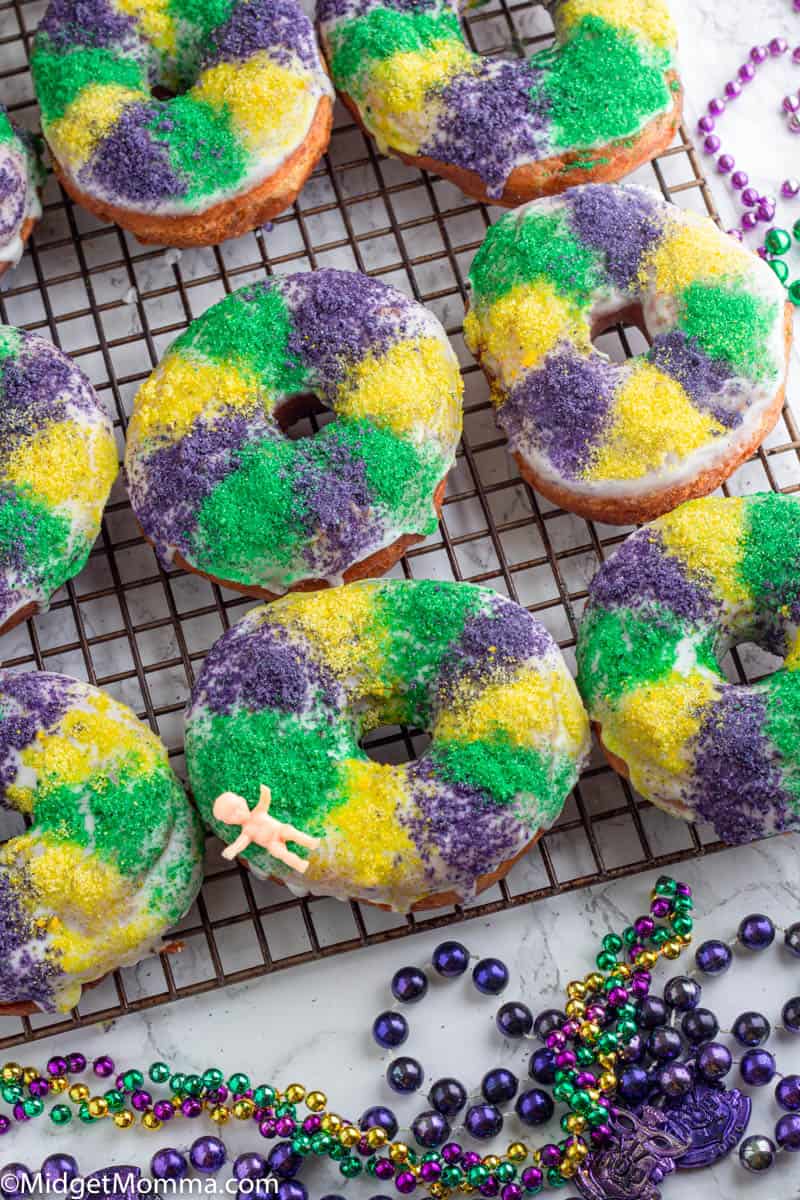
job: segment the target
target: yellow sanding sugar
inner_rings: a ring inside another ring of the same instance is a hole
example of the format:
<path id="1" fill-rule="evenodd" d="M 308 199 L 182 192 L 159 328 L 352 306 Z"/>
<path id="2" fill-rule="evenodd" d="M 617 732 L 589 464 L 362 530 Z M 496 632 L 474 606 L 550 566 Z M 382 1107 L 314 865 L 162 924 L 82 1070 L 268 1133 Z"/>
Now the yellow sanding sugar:
<path id="1" fill-rule="evenodd" d="M 658 529 L 667 553 L 674 555 L 683 563 L 689 574 L 702 579 L 707 587 L 721 600 L 737 606 L 749 606 L 752 602 L 752 598 L 741 576 L 739 567 L 743 551 L 745 532 L 745 501 L 740 497 L 707 497 L 684 504 L 658 521 Z"/>
<path id="2" fill-rule="evenodd" d="M 553 285 L 543 278 L 530 283 L 518 284 L 480 315 L 468 314 L 471 319 L 465 326 L 469 347 L 495 360 L 492 367 L 507 386 L 511 386 L 523 371 L 538 366 L 544 357 L 562 340 L 573 343 L 579 352 L 591 348 L 591 333 L 587 320 L 578 307 L 566 297 L 558 293 Z"/>
<path id="3" fill-rule="evenodd" d="M 64 161 L 68 161 L 73 169 L 78 169 L 88 161 L 97 146 L 106 136 L 125 108 L 134 103 L 139 103 L 150 98 L 147 92 L 112 83 L 90 85 L 82 90 L 67 108 L 63 116 L 48 127 L 48 140 L 55 156 Z"/>
<path id="4" fill-rule="evenodd" d="M 438 439 L 448 451 L 455 445 L 461 432 L 463 383 L 457 363 L 448 344 L 438 337 L 417 337 L 396 342 L 384 353 L 370 353 L 346 376 L 337 398 L 336 411 L 342 415 L 369 419 L 377 425 L 400 435 L 416 435 L 416 440 Z"/>
<path id="5" fill-rule="evenodd" d="M 726 431 L 717 420 L 696 408 L 683 388 L 678 382 L 648 362 L 639 360 L 624 378 L 613 399 L 611 426 L 593 455 L 583 477 L 591 481 L 638 479 L 660 468 L 671 457 L 684 457 Z"/>
<path id="6" fill-rule="evenodd" d="M 39 790 L 46 789 L 48 780 L 56 781 L 58 785 L 79 783 L 85 780 L 102 764 L 132 756 L 136 757 L 137 764 L 145 773 L 153 770 L 164 758 L 163 747 L 155 735 L 107 695 L 98 692 L 84 698 L 80 706 L 71 707 L 52 731 L 38 731 L 35 741 L 20 752 L 21 765 L 37 773 Z"/>
<path id="7" fill-rule="evenodd" d="M 177 32 L 176 25 L 170 13 L 171 0 L 113 0 L 114 8 L 134 18 L 138 23 L 146 39 L 159 51 L 165 54 L 173 54 L 177 46 Z"/>
<path id="8" fill-rule="evenodd" d="M 311 122 L 318 100 L 311 87 L 311 75 L 299 64 L 296 70 L 279 65 L 265 50 L 242 62 L 224 62 L 209 68 L 199 77 L 191 93 L 193 98 L 229 112 L 234 124 L 251 152 L 277 152 L 295 145 L 305 134 Z"/>
<path id="9" fill-rule="evenodd" d="M 372 65 L 364 87 L 362 103 L 370 113 L 370 126 L 383 150 L 391 148 L 402 153 L 417 154 L 423 141 L 428 137 L 442 107 L 441 92 L 455 75 L 472 69 L 481 60 L 458 41 L 448 37 L 423 50 L 400 52 Z"/>
<path id="10" fill-rule="evenodd" d="M 659 0 L 566 0 L 557 9 L 556 23 L 559 30 L 567 31 L 586 17 L 595 17 L 618 29 L 629 30 L 639 34 L 658 47 L 668 49 L 675 47 L 677 43 L 677 29 L 667 6 Z"/>
<path id="11" fill-rule="evenodd" d="M 623 758 L 629 767 L 634 786 L 646 786 L 648 764 L 671 774 L 679 774 L 689 766 L 693 743 L 707 714 L 709 705 L 720 695 L 720 684 L 697 671 L 686 676 L 674 671 L 656 683 L 645 683 L 624 694 L 619 700 L 613 713 L 603 719 L 603 740 L 609 750 Z"/>
<path id="12" fill-rule="evenodd" d="M 128 433 L 128 444 L 130 448 L 138 441 L 155 435 L 177 441 L 186 435 L 194 422 L 202 413 L 208 421 L 227 408 L 242 410 L 255 409 L 260 401 L 257 385 L 235 367 L 187 357 L 177 352 L 169 354 L 138 391 Z"/>
<path id="13" fill-rule="evenodd" d="M 368 671 L 374 678 L 374 688 L 378 689 L 386 670 L 375 619 L 373 592 L 368 588 L 350 587 L 347 592 L 347 603 L 342 603 L 342 590 L 335 588 L 318 591 L 311 602 L 301 594 L 291 594 L 266 610 L 266 619 L 305 636 L 309 640 L 313 652 L 339 676 L 346 676 L 351 672 Z"/>
<path id="14" fill-rule="evenodd" d="M 644 284 L 653 275 L 659 292 L 676 295 L 697 281 L 740 278 L 752 270 L 753 261 L 751 253 L 705 218 L 683 211 L 679 218 L 672 221 L 663 239 L 644 260 L 640 269 L 640 278 Z"/>
<path id="15" fill-rule="evenodd" d="M 53 506 L 71 504 L 84 506 L 94 520 L 99 521 L 102 513 L 103 499 L 116 476 L 118 468 L 115 442 L 109 431 L 103 426 L 84 427 L 71 420 L 49 424 L 16 446 L 4 464 L 3 475 L 18 487 L 28 487 L 38 497 Z"/>
<path id="16" fill-rule="evenodd" d="M 555 724 L 562 723 L 573 753 L 585 742 L 588 731 L 586 716 L 573 683 L 561 671 L 524 668 L 510 682 L 490 684 L 476 695 L 469 693 L 455 696 L 452 704 L 441 713 L 433 733 L 434 738 L 450 741 L 468 742 L 492 739 L 493 734 L 502 733 L 511 744 L 529 747 L 540 746 L 543 740 L 549 743 Z"/>
<path id="17" fill-rule="evenodd" d="M 401 887 L 408 876 L 422 873 L 422 864 L 414 844 L 398 817 L 398 811 L 409 806 L 405 782 L 406 777 L 404 767 L 348 758 L 341 765 L 342 791 L 348 798 L 345 803 L 332 809 L 326 819 L 326 837 L 320 850 L 314 853 L 306 878 L 310 881 L 326 872 L 325 849 L 329 846 L 332 860 L 330 864 L 339 879 L 346 878 L 361 887 Z"/>

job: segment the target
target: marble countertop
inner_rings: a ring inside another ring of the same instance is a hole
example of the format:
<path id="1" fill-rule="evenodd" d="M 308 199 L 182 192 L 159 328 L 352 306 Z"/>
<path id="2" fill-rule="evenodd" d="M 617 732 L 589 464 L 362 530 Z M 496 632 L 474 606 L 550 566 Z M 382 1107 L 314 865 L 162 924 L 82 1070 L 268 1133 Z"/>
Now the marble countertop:
<path id="1" fill-rule="evenodd" d="M 354 1115 L 369 1104 L 393 1100 L 382 1075 L 387 1062 L 368 1037 L 372 1016 L 389 1003 L 388 980 L 395 968 L 408 962 L 424 964 L 438 938 L 427 934 L 337 957 L 121 1019 L 112 1028 L 96 1026 L 66 1040 L 90 1054 L 111 1048 L 120 1067 L 163 1059 L 196 1072 L 216 1063 L 227 1069 L 244 1069 L 259 1080 L 286 1083 L 296 1079 L 324 1090 L 336 1108 Z M 620 927 L 645 907 L 653 876 L 646 874 L 461 924 L 455 932 L 477 954 L 493 953 L 507 960 L 513 977 L 506 996 L 523 998 L 535 1011 L 552 1004 L 567 981 L 592 967 L 592 947 L 609 926 Z M 691 862 L 678 871 L 696 889 L 700 937 L 731 937 L 742 914 L 764 910 L 784 925 L 800 918 L 800 837 L 788 836 Z M 672 0 L 681 30 L 683 72 L 690 128 L 709 96 L 719 92 L 753 42 L 782 33 L 796 45 L 800 40 L 800 20 L 789 0 L 719 3 L 714 0 Z M 497 1002 L 482 998 L 464 980 L 437 987 L 410 1015 L 413 1033 L 405 1049 L 423 1062 L 428 1080 L 453 1073 L 474 1090 L 489 1065 L 515 1064 L 524 1079 L 530 1043 L 503 1044 L 491 1021 Z M 721 125 L 724 141 L 758 186 L 772 191 L 785 175 L 800 175 L 800 137 L 790 137 L 779 114 L 780 99 L 790 86 L 800 87 L 800 68 L 785 61 L 770 64 Z M 37 1164 L 44 1155 L 68 1144 L 86 1171 L 114 1162 L 145 1163 L 158 1145 L 187 1143 L 187 1128 L 120 1135 L 108 1125 L 61 1132 L 42 1122 L 33 1122 L 2 1144 L 1 1156 Z M 775 1022 L 785 999 L 800 991 L 800 964 L 776 945 L 757 959 L 739 955 L 734 972 L 708 985 L 706 999 L 726 1023 L 745 1008 L 761 1009 Z M 662 1189 L 667 1200 L 690 1200 L 702 1190 L 707 1200 L 758 1196 L 760 1200 L 787 1200 L 800 1194 L 800 1157 L 784 1156 L 766 1180 L 748 1176 L 733 1158 L 711 1171 L 669 1178 Z M 306 1178 L 312 1198 L 334 1190 L 355 1197 L 371 1194 L 365 1182 L 346 1185 L 318 1166 Z M 751 1132 L 770 1132 L 778 1115 L 770 1087 L 755 1095 Z M 775 1034 L 774 1045 L 782 1072 L 800 1071 L 800 1039 Z M 726 181 L 711 175 L 713 194 L 724 219 L 733 214 Z M 37 1042 L 24 1057 L 42 1063 L 64 1039 Z M 412 1097 L 394 1105 L 404 1125 L 425 1104 Z M 789 224 L 800 215 L 800 199 L 779 209 L 779 223 Z M 235 1146 L 253 1145 L 240 1128 L 229 1129 L 225 1136 Z M 797 394 L 800 357 L 794 348 L 792 389 Z M 521 1132 L 511 1117 L 506 1140 Z"/>

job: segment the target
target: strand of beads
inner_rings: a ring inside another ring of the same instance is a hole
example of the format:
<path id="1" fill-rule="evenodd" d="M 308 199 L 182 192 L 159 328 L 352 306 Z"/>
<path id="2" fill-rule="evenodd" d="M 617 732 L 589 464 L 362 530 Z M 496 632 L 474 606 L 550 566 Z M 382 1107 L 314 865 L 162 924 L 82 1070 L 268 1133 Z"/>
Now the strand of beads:
<path id="1" fill-rule="evenodd" d="M 544 1186 L 559 1187 L 575 1175 L 592 1150 L 607 1145 L 612 1135 L 608 1123 L 617 1084 L 616 1067 L 636 1033 L 636 1001 L 650 992 L 651 971 L 661 956 L 675 960 L 692 940 L 692 889 L 667 877 L 659 878 L 651 895 L 650 913 L 636 919 L 621 935 L 610 933 L 603 938 L 597 954 L 595 971 L 567 985 L 566 1011 L 546 1010 L 535 1019 L 526 1005 L 516 1001 L 501 1005 L 495 1021 L 504 1037 L 521 1038 L 533 1034 L 545 1043 L 531 1060 L 530 1073 L 538 1082 L 553 1086 L 553 1098 L 569 1109 L 560 1120 L 565 1139 L 532 1149 L 521 1140 L 510 1144 L 505 1155 L 481 1155 L 452 1140 L 451 1118 L 467 1107 L 467 1090 L 457 1079 L 439 1079 L 428 1092 L 432 1110 L 421 1113 L 412 1123 L 412 1133 L 424 1150 L 417 1173 L 390 1152 L 367 1161 L 366 1170 L 383 1182 L 392 1179 L 400 1194 L 409 1194 L 422 1182 L 435 1199 L 453 1189 L 516 1200 L 524 1193 L 535 1194 Z M 487 1140 L 501 1133 L 505 1119 L 499 1105 L 514 1098 L 518 1087 L 517 1077 L 502 1067 L 485 1074 L 479 1098 L 467 1109 L 462 1129 L 476 1140 Z M 428 991 L 428 976 L 417 966 L 399 970 L 392 979 L 392 995 L 402 1004 L 418 1002 Z M 515 1112 L 526 1125 L 542 1124 L 553 1114 L 554 1102 L 546 1090 L 533 1089 L 518 1097 Z M 406 1042 L 410 1025 L 402 1014 L 391 1009 L 378 1015 L 372 1032 L 379 1044 L 391 1049 Z M 470 954 L 460 943 L 444 943 L 434 951 L 433 969 L 446 978 L 465 974 Z M 387 1078 L 396 1091 L 418 1091 L 425 1073 L 416 1059 L 403 1058 L 390 1063 Z M 486 959 L 477 964 L 472 977 L 479 990 L 494 995 L 505 989 L 509 971 L 500 960 Z"/>
<path id="2" fill-rule="evenodd" d="M 702 144 L 706 155 L 716 158 L 717 171 L 722 175 L 729 176 L 732 187 L 738 193 L 745 208 L 740 230 L 730 231 L 740 236 L 755 229 L 760 222 L 769 223 L 775 216 L 775 201 L 770 197 L 760 195 L 756 189 L 748 187 L 749 177 L 742 168 L 737 169 L 734 157 L 723 149 L 717 130 L 718 122 L 724 117 L 729 105 L 737 100 L 745 88 L 755 80 L 758 70 L 771 59 L 781 58 L 790 50 L 785 38 L 776 35 L 767 45 L 756 45 L 751 48 L 747 59 L 738 69 L 736 77 L 726 83 L 723 96 L 711 98 L 707 106 L 707 113 L 698 121 L 698 131 L 703 139 Z M 800 182 L 788 177 L 781 186 L 781 194 L 786 199 L 792 199 L 800 193 Z M 800 98 L 786 96 L 783 102 L 783 110 L 788 112 L 797 98 L 797 110 L 800 110 Z M 800 132 L 800 119 L 794 120 L 798 112 L 792 111 L 791 132 Z M 792 53 L 792 60 L 800 65 L 800 44 Z"/>
<path id="3" fill-rule="evenodd" d="M 770 266 L 778 278 L 788 289 L 789 296 L 793 303 L 800 305 L 800 278 L 788 284 L 789 267 L 785 257 L 790 251 L 792 244 L 792 238 L 787 230 L 775 226 L 766 233 L 764 244 L 764 249 L 770 256 L 768 260 Z M 793 225 L 792 233 L 796 241 L 800 244 L 800 218 Z"/>
<path id="4" fill-rule="evenodd" d="M 723 1043 L 707 1042 L 698 1054 L 698 1069 L 715 1082 L 725 1077 L 735 1064 L 743 1082 L 751 1087 L 763 1087 L 778 1079 L 774 1092 L 776 1102 L 783 1112 L 774 1127 L 774 1139 L 762 1134 L 750 1135 L 740 1143 L 739 1160 L 748 1171 L 761 1174 L 775 1166 L 779 1152 L 800 1153 L 800 1075 L 779 1075 L 775 1056 L 765 1048 L 772 1032 L 771 1022 L 760 1012 L 744 1012 L 736 1018 L 729 1032 L 745 1051 L 737 1065 L 728 1049 Z M 757 954 L 767 949 L 774 943 L 778 929 L 771 919 L 764 914 L 752 913 L 741 920 L 735 939 L 725 942 L 716 939 L 708 940 L 698 947 L 695 958 L 697 971 L 708 978 L 725 974 L 734 963 L 734 948 Z M 780 1029 L 791 1035 L 800 1035 L 800 996 L 793 996 L 782 1006 Z M 783 930 L 783 945 L 790 954 L 800 959 L 800 921 Z M 720 1027 L 712 1012 L 706 1022 L 712 1038 L 716 1037 Z"/>

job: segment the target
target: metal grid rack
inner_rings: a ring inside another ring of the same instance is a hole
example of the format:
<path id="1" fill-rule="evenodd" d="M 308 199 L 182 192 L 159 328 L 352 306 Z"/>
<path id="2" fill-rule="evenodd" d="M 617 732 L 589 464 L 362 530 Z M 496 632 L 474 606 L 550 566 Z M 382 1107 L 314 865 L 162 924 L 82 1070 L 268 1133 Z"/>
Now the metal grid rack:
<path id="1" fill-rule="evenodd" d="M 190 252 L 148 248 L 71 204 L 51 178 L 46 189 L 44 216 L 19 267 L 7 277 L 0 299 L 1 320 L 40 332 L 71 354 L 90 377 L 114 419 L 121 447 L 134 393 L 179 331 L 223 294 L 267 273 L 335 266 L 362 270 L 394 284 L 435 310 L 454 342 L 465 375 L 465 435 L 449 484 L 438 534 L 408 553 L 397 572 L 415 578 L 451 578 L 490 585 L 528 607 L 549 627 L 570 660 L 589 578 L 627 531 L 586 522 L 548 504 L 521 481 L 494 424 L 487 387 L 460 339 L 467 268 L 494 214 L 441 180 L 382 156 L 340 110 L 329 150 L 292 210 L 264 229 L 214 248 Z M 468 906 L 406 919 L 357 903 L 297 898 L 220 860 L 218 843 L 210 841 L 203 892 L 179 930 L 183 953 L 160 955 L 89 988 L 71 1017 L 1 1018 L 0 1047 L 6 1047 L 393 938 L 479 916 L 638 871 L 655 869 L 721 849 L 708 832 L 671 819 L 645 803 L 595 754 L 557 824 L 503 882 Z M 120 479 L 107 509 L 102 534 L 84 571 L 56 597 L 51 610 L 2 639 L 0 661 L 6 667 L 62 671 L 87 679 L 128 703 L 158 731 L 182 772 L 182 712 L 192 683 L 211 643 L 253 603 L 183 572 L 164 573 L 139 535 Z M 23 122 L 34 127 L 37 117 L 27 62 L 30 39 L 45 7 L 42 0 L 0 1 L 0 96 Z M 492 0 L 466 22 L 473 47 L 484 53 L 523 52 L 552 38 L 547 11 L 531 1 Z M 765 446 L 727 485 L 734 492 L 800 488 L 800 436 L 788 410 Z M 683 128 L 673 146 L 636 176 L 675 202 L 716 217 L 713 200 Z M 420 749 L 417 733 L 379 730 L 371 752 L 387 761 L 402 761 Z M 598 343 L 617 359 L 641 349 L 636 331 L 615 326 Z M 743 654 L 732 656 L 732 678 L 752 678 L 765 670 L 763 656 Z"/>

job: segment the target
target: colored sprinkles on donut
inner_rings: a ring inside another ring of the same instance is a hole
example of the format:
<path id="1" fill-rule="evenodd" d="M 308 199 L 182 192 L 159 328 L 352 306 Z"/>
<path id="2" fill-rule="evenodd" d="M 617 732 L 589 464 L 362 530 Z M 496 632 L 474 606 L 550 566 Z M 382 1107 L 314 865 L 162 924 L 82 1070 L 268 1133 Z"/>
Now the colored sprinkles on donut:
<path id="1" fill-rule="evenodd" d="M 85 193 L 131 212 L 177 215 L 204 210 L 229 197 L 245 193 L 276 172 L 307 137 L 321 99 L 331 95 L 331 87 L 320 60 L 311 25 L 294 0 L 158 0 L 147 4 L 132 0 L 97 0 L 90 6 L 75 0 L 52 0 L 36 35 L 31 64 L 45 136 L 65 176 Z M 168 100 L 154 97 L 154 88 L 174 93 Z"/>
<path id="2" fill-rule="evenodd" d="M 514 168 L 568 155 L 587 171 L 609 158 L 592 151 L 638 137 L 648 124 L 671 109 L 675 97 L 667 75 L 672 69 L 677 34 L 662 0 L 561 0 L 555 6 L 556 45 L 522 61 L 483 58 L 468 46 L 456 15 L 446 0 L 318 0 L 317 15 L 335 86 L 357 106 L 361 120 L 383 151 L 428 157 L 448 168 L 476 173 L 490 198 L 500 198 Z"/>
<path id="3" fill-rule="evenodd" d="M 82 568 L 99 530 L 103 507 L 117 473 L 117 452 L 111 425 L 85 377 L 69 359 L 49 343 L 33 335 L 6 326 L 0 327 L 0 628 L 31 604 L 44 609 L 52 593 Z"/>
<path id="4" fill-rule="evenodd" d="M 786 368 L 783 292 L 767 265 L 725 236 L 709 219 L 676 209 L 645 188 L 592 183 L 517 209 L 491 226 L 470 270 L 471 300 L 464 326 L 467 343 L 489 376 L 499 424 L 508 437 L 510 449 L 529 465 L 537 483 L 564 489 L 560 502 L 580 512 L 583 499 L 596 505 L 622 498 L 634 505 L 637 495 L 686 484 L 712 464 L 736 461 L 737 448 L 746 449 L 776 405 Z M 593 332 L 621 312 L 639 312 L 648 332 L 649 350 L 622 363 L 612 361 L 592 345 Z"/>
<path id="5" fill-rule="evenodd" d="M 0 671 L 0 801 L 31 818 L 30 828 L 0 847 L 0 951 L 0 1003 L 33 1002 L 46 1011 L 66 1011 L 78 1002 L 82 985 L 147 952 L 162 933 L 187 911 L 201 882 L 202 835 L 199 824 L 157 738 L 129 710 L 96 689 L 65 676 L 42 673 L 19 675 Z"/>
<path id="6" fill-rule="evenodd" d="M 305 880 L 315 893 L 371 899 L 404 911 L 421 897 L 453 889 L 465 898 L 473 894 L 477 879 L 511 859 L 558 816 L 587 748 L 587 720 L 573 683 L 554 641 L 529 613 L 489 590 L 463 584 L 386 580 L 362 582 L 324 592 L 293 595 L 252 611 L 212 647 L 194 691 L 187 719 L 187 762 L 194 793 L 205 821 L 227 842 L 233 835 L 212 816 L 213 802 L 222 791 L 235 791 L 255 806 L 262 782 L 272 789 L 271 815 L 323 840 L 311 854 Z M 432 745 L 417 761 L 396 766 L 371 761 L 359 745 L 363 735 L 380 726 L 399 722 L 431 731 Z M 256 870 L 285 877 L 289 872 L 261 848 L 251 845 L 242 855 Z"/>
<path id="7" fill-rule="evenodd" d="M 461 376 L 444 331 L 432 315 L 393 289 L 355 273 L 324 270 L 248 286 L 214 306 L 173 343 L 163 361 L 139 392 L 128 434 L 126 464 L 133 507 L 144 530 L 166 562 L 178 553 L 187 564 L 223 580 L 280 593 L 302 579 L 337 580 L 353 565 L 405 535 L 425 535 L 437 527 L 433 495 L 452 464 L 461 428 Z M 337 416 L 312 436 L 291 441 L 280 425 L 283 406 L 299 395 L 314 395 Z"/>
<path id="8" fill-rule="evenodd" d="M 769 493 L 737 498 L 709 498 L 693 501 L 631 535 L 594 578 L 578 641 L 578 684 L 608 751 L 624 761 L 637 791 L 670 811 L 709 822 L 724 841 L 745 842 L 769 833 L 800 827 L 800 680 L 797 629 L 800 618 L 800 504 L 795 498 Z M 727 681 L 719 663 L 729 647 L 750 640 L 785 658 L 782 668 L 756 684 L 734 684 Z"/>

